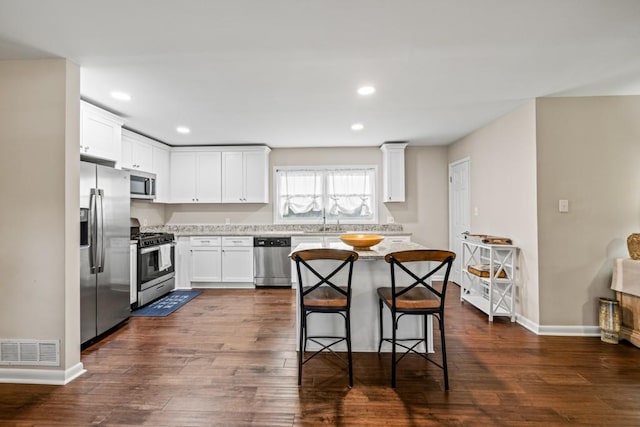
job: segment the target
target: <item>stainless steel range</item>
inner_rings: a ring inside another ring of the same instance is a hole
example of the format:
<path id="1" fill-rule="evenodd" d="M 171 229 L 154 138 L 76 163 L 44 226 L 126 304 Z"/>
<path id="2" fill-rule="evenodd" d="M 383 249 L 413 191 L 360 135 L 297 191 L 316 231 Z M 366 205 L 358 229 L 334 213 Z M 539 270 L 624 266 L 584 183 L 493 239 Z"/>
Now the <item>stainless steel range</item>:
<path id="1" fill-rule="evenodd" d="M 145 305 L 166 294 L 175 288 L 175 239 L 173 233 L 139 233 L 139 220 L 131 218 L 131 240 L 137 240 L 137 307 Z"/>

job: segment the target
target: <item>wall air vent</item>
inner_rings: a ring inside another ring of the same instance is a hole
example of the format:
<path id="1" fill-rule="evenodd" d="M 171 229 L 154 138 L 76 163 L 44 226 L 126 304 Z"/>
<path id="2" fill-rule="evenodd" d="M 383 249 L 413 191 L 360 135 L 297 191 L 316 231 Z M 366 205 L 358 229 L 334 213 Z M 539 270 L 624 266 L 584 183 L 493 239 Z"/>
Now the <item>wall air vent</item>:
<path id="1" fill-rule="evenodd" d="M 0 340 L 0 365 L 20 365 L 43 366 L 59 366 L 59 340 Z"/>

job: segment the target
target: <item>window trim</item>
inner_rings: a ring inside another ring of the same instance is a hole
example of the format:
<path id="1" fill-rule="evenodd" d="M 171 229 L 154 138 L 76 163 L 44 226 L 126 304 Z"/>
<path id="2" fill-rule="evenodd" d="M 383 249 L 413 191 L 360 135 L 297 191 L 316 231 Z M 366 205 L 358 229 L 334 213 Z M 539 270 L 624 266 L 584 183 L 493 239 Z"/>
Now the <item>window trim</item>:
<path id="1" fill-rule="evenodd" d="M 378 196 L 378 165 L 343 165 L 337 166 L 316 165 L 312 166 L 273 166 L 273 223 L 276 224 L 291 225 L 295 224 L 299 225 L 304 224 L 322 224 L 322 219 L 315 218 L 303 219 L 300 218 L 287 220 L 280 218 L 278 210 L 280 195 L 278 187 L 278 172 L 283 171 L 317 171 L 326 174 L 326 172 L 352 170 L 370 170 L 373 172 L 372 181 L 372 199 L 371 203 L 372 215 L 370 220 L 339 218 L 340 224 L 378 224 L 379 219 Z M 326 187 L 323 190 L 323 204 L 327 200 Z M 327 224 L 336 224 L 337 220 L 327 218 Z"/>

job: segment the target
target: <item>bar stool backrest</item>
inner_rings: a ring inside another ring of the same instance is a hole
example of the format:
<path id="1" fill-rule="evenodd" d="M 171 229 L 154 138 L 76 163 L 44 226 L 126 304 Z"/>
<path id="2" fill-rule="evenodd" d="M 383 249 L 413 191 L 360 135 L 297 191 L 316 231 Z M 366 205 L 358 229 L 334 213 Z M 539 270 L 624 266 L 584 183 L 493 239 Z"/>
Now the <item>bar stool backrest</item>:
<path id="1" fill-rule="evenodd" d="M 444 308 L 444 301 L 449 277 L 453 262 L 456 256 L 454 252 L 443 250 L 419 249 L 421 250 L 409 250 L 390 253 L 385 256 L 385 261 L 391 265 L 391 277 L 393 306 L 396 306 L 396 299 L 406 293 L 419 286 L 423 286 L 438 297 L 440 301 L 440 309 Z M 426 274 L 420 276 L 407 264 L 413 262 L 434 262 L 438 264 L 428 270 Z M 398 287 L 396 283 L 396 267 L 406 273 L 413 281 L 411 284 Z M 442 290 L 435 289 L 428 280 L 435 274 L 444 269 L 444 275 Z"/>
<path id="2" fill-rule="evenodd" d="M 323 248 L 296 251 L 290 257 L 296 262 L 299 288 L 300 302 L 304 307 L 304 297 L 322 286 L 328 286 L 347 298 L 348 306 L 350 301 L 350 291 L 353 268 L 353 264 L 358 258 L 357 252 L 348 250 Z M 317 266 L 312 266 L 310 261 L 323 260 L 343 261 L 327 274 L 320 273 Z M 346 283 L 334 283 L 334 278 L 346 268 L 347 270 L 347 279 Z M 303 272 L 305 269 L 310 273 L 310 277 L 314 277 L 310 282 L 315 280 L 314 284 L 305 284 L 303 277 Z"/>

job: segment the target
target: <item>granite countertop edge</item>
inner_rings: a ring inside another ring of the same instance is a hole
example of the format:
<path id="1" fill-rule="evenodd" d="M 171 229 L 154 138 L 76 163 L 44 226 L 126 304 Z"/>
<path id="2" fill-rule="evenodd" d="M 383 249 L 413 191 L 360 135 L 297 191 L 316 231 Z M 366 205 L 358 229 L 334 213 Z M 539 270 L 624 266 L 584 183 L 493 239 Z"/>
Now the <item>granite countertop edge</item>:
<path id="1" fill-rule="evenodd" d="M 296 236 L 315 236 L 349 234 L 359 234 L 363 233 L 372 234 L 378 234 L 386 236 L 409 236 L 413 233 L 403 231 L 401 225 L 397 224 L 371 225 L 364 224 L 358 225 L 341 225 L 339 229 L 334 225 L 328 225 L 325 232 L 318 229 L 318 225 L 296 225 L 292 226 L 272 225 L 179 225 L 145 226 L 141 227 L 141 231 L 146 232 L 160 232 L 173 233 L 176 237 L 185 236 Z"/>

